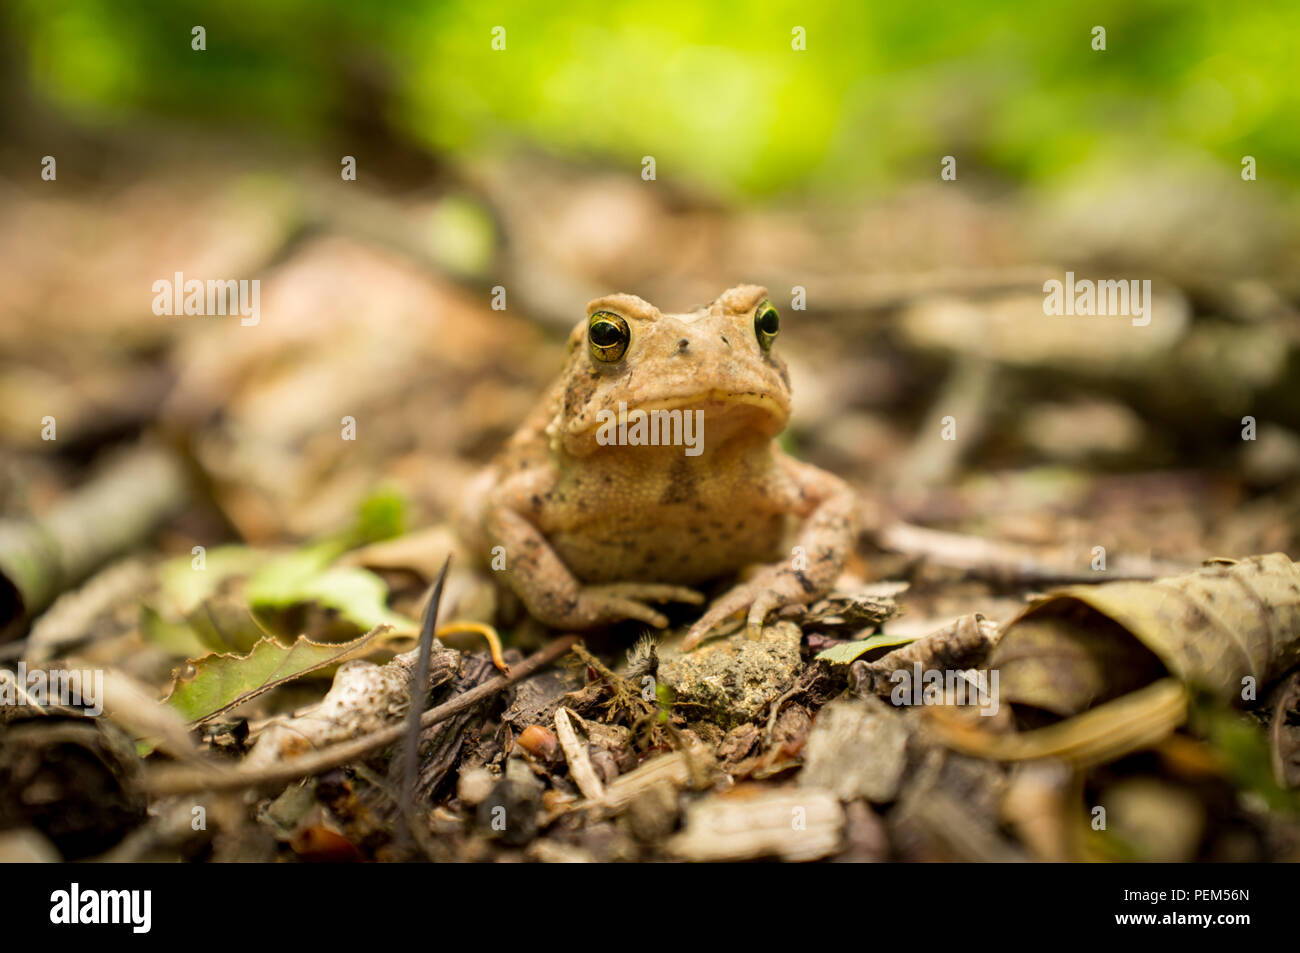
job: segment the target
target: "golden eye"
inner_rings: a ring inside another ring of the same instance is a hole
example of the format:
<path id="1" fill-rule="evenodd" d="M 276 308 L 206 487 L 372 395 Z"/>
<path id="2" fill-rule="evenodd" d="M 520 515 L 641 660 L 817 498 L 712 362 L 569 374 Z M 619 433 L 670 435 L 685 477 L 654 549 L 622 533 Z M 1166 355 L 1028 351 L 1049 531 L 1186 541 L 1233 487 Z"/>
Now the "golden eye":
<path id="1" fill-rule="evenodd" d="M 769 301 L 764 300 L 755 311 L 754 323 L 755 333 L 761 348 L 765 351 L 770 349 L 780 329 L 780 321 L 778 312 Z"/>
<path id="2" fill-rule="evenodd" d="M 626 351 L 630 338 L 629 327 L 622 317 L 610 311 L 598 311 L 590 316 L 588 330 L 589 350 L 594 358 L 602 362 L 611 363 L 619 361 Z"/>

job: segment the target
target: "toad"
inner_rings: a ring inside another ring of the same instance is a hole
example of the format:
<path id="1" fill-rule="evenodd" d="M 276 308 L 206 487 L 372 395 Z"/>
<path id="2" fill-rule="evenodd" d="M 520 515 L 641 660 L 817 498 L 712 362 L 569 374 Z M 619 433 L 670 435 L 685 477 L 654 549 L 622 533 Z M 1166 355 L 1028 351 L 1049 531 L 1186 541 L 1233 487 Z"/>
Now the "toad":
<path id="1" fill-rule="evenodd" d="M 596 298 L 569 337 L 563 371 L 543 400 L 471 489 L 464 516 L 468 536 L 480 553 L 505 557 L 502 577 L 536 619 L 553 628 L 583 630 L 633 618 L 662 629 L 669 621 L 656 605 L 674 602 L 702 605 L 701 585 L 754 568 L 714 600 L 690 628 L 683 647 L 690 649 L 733 617 L 744 614 L 750 638 L 757 638 L 768 614 L 786 605 L 807 603 L 826 593 L 838 576 L 853 543 L 855 495 L 841 479 L 786 454 L 774 440 L 790 419 L 791 393 L 787 368 L 776 352 L 781 318 L 762 287 L 744 285 L 729 289 L 708 306 L 684 313 L 666 313 L 631 293 Z"/>

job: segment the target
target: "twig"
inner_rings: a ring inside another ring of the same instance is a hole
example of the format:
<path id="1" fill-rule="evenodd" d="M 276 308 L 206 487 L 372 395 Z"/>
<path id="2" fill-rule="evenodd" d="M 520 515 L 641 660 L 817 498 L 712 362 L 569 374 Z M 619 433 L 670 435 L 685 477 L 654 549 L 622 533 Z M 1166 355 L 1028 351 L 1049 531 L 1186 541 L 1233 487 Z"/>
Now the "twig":
<path id="1" fill-rule="evenodd" d="M 817 307 L 822 310 L 849 313 L 897 308 L 916 299 L 942 294 L 965 296 L 993 295 L 1012 291 L 1040 289 L 1046 279 L 1059 275 L 1061 268 L 1050 264 L 1032 264 L 1022 266 L 977 268 L 949 268 L 863 274 L 859 272 L 838 276 L 828 276 L 818 283 Z M 798 284 L 798 274 L 784 276 L 786 284 Z"/>
<path id="2" fill-rule="evenodd" d="M 147 537 L 157 525 L 182 507 L 190 495 L 187 478 L 179 459 L 168 450 L 143 443 L 106 463 L 87 483 L 70 494 L 40 520 L 0 520 L 0 591 L 8 590 L 0 621 L 2 631 L 22 617 L 31 617 L 46 607 L 55 597 L 88 576 L 97 567 Z"/>
<path id="3" fill-rule="evenodd" d="M 657 705 L 644 700 L 635 686 L 631 684 L 628 680 L 611 669 L 589 652 L 582 643 L 574 647 L 574 654 L 597 673 L 598 677 L 608 685 L 612 693 L 612 698 L 605 706 L 607 710 L 616 714 L 621 709 L 630 716 L 639 719 L 658 712 Z"/>
<path id="4" fill-rule="evenodd" d="M 1187 571 L 1188 566 L 1163 561 L 1116 558 L 1109 569 L 1095 571 L 1077 562 L 1067 563 L 1062 557 L 1054 564 L 1029 548 L 994 539 L 937 530 L 898 521 L 882 528 L 877 535 L 877 544 L 886 550 L 924 559 L 935 565 L 962 570 L 979 577 L 1003 583 L 1052 584 L 1083 583 L 1100 583 L 1119 579 L 1146 580 Z"/>
<path id="5" fill-rule="evenodd" d="M 554 721 L 557 737 L 569 766 L 571 776 L 581 793 L 589 800 L 598 802 L 603 799 L 605 788 L 593 765 L 585 742 L 578 738 L 567 709 L 561 705 L 556 711 Z"/>
<path id="6" fill-rule="evenodd" d="M 770 747 L 777 720 L 783 705 L 801 690 L 801 686 L 797 683 L 773 702 L 764 734 L 764 745 Z"/>
<path id="7" fill-rule="evenodd" d="M 584 645 L 579 645 L 574 648 L 574 653 L 584 663 L 595 671 L 599 677 L 612 685 L 620 681 L 620 676 L 589 652 Z"/>
<path id="8" fill-rule="evenodd" d="M 145 788 L 156 796 L 212 791 L 236 790 L 264 785 L 283 784 L 330 770 L 390 745 L 402 738 L 407 729 L 406 724 L 398 724 L 365 736 L 333 745 L 307 756 L 255 771 L 212 768 L 197 770 L 188 766 L 170 766 L 152 770 L 146 777 Z M 526 678 L 558 659 L 578 641 L 578 635 L 569 635 L 559 638 L 512 669 L 510 675 L 500 676 L 425 712 L 419 723 L 425 728 L 441 722 Z"/>

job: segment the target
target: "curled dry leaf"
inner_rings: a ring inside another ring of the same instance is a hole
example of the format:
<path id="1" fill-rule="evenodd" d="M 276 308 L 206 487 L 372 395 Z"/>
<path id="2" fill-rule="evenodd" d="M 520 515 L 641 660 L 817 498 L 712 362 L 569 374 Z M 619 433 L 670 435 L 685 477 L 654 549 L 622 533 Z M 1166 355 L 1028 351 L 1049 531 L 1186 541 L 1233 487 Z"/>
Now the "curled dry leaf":
<path id="1" fill-rule="evenodd" d="M 1003 700 L 1033 705 L 1058 714 L 1073 714 L 1094 703 L 1133 689 L 1159 675 L 1156 664 L 1125 636 L 1132 635 L 1161 665 L 1182 682 L 1203 688 L 1225 701 L 1241 700 L 1249 678 L 1257 688 L 1281 676 L 1300 659 L 1300 568 L 1281 552 L 1238 560 L 1216 559 L 1197 571 L 1148 582 L 1124 581 L 1091 586 L 1071 586 L 1052 592 L 1009 623 L 989 662 L 1000 671 Z"/>
<path id="2" fill-rule="evenodd" d="M 975 757 L 1005 761 L 1028 761 L 1050 758 L 1068 762 L 1083 768 L 1110 762 L 1133 752 L 1157 746 L 1188 719 L 1187 691 L 1176 680 L 1166 677 L 1142 689 L 1106 703 L 1086 712 L 1041 728 L 1012 734 L 996 734 L 962 721 L 947 710 L 937 707 L 927 709 L 929 730 L 949 748 Z"/>
<path id="3" fill-rule="evenodd" d="M 1017 620 L 1012 641 L 992 655 L 989 666 L 999 673 L 1003 698 L 1021 705 L 1029 705 L 1063 718 L 1139 689 L 1166 672 L 1159 659 L 1120 625 L 1080 603 L 1061 602 L 1051 611 Z"/>

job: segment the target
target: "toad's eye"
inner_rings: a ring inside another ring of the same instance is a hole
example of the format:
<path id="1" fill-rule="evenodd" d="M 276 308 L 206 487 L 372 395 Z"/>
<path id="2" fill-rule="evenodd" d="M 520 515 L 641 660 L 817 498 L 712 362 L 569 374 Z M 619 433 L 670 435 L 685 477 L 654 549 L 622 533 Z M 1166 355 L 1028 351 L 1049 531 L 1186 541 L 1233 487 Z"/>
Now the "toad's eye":
<path id="1" fill-rule="evenodd" d="M 765 351 L 770 349 L 780 329 L 780 321 L 778 312 L 769 301 L 763 301 L 755 311 L 754 323 L 755 333 L 760 347 Z"/>
<path id="2" fill-rule="evenodd" d="M 627 324 L 622 317 L 612 312 L 598 311 L 589 317 L 588 335 L 589 349 L 593 357 L 599 361 L 609 363 L 617 362 L 624 355 L 630 339 L 630 332 Z"/>

